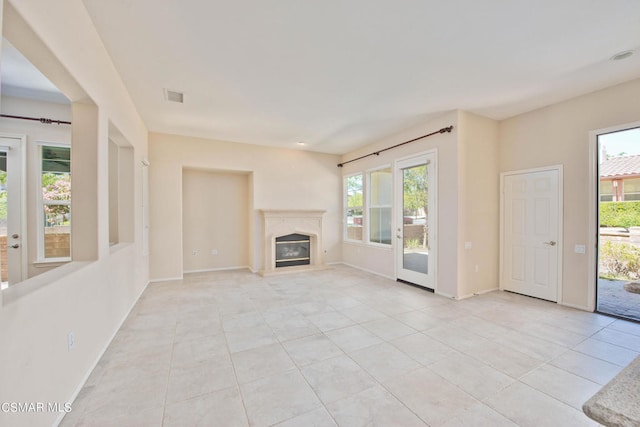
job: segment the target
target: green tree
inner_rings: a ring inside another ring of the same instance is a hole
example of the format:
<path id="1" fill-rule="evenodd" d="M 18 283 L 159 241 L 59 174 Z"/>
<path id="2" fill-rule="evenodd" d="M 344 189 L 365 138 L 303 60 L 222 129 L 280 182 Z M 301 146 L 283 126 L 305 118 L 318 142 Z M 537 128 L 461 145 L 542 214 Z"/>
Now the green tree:
<path id="1" fill-rule="evenodd" d="M 347 208 L 351 210 L 358 211 L 360 215 L 362 214 L 363 200 L 363 179 L 362 175 L 355 175 L 347 178 L 346 184 L 347 188 Z"/>
<path id="2" fill-rule="evenodd" d="M 50 173 L 44 173 L 42 176 L 42 190 L 43 200 L 48 201 L 71 201 L 71 188 L 70 175 L 66 173 L 62 174 Z M 69 209 L 69 205 L 60 205 L 46 204 L 44 208 L 48 223 L 52 225 L 63 225 L 68 221 Z"/>
<path id="3" fill-rule="evenodd" d="M 405 214 L 409 214 L 416 217 L 421 210 L 427 215 L 428 205 L 428 190 L 426 165 L 415 167 L 403 170 L 404 204 Z"/>

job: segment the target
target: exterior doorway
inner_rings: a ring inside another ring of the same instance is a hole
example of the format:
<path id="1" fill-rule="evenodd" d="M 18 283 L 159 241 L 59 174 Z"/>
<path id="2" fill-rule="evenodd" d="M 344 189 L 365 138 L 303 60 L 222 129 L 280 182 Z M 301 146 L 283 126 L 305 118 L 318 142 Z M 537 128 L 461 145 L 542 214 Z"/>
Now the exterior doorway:
<path id="1" fill-rule="evenodd" d="M 435 290 L 436 225 L 436 169 L 436 156 L 435 152 L 397 161 L 395 168 L 396 180 L 396 262 L 396 273 L 397 279 L 431 289 Z"/>
<path id="2" fill-rule="evenodd" d="M 626 283 L 640 280 L 640 127 L 626 127 L 616 130 L 599 133 L 596 138 L 597 158 L 597 228 L 598 232 L 596 258 L 597 262 L 595 311 L 610 315 L 640 321 L 640 294 L 628 291 L 629 287 L 624 288 Z"/>

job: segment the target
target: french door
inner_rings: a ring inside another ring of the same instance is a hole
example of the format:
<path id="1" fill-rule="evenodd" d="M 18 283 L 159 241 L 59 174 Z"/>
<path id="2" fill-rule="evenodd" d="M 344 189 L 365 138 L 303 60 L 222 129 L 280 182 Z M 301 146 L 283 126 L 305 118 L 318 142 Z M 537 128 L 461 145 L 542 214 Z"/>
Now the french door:
<path id="1" fill-rule="evenodd" d="M 23 275 L 22 259 L 23 255 L 22 216 L 23 159 L 22 152 L 22 140 L 18 138 L 0 137 L 0 246 L 0 265 L 1 287 L 3 288 L 22 281 Z"/>
<path id="2" fill-rule="evenodd" d="M 395 226 L 396 234 L 396 273 L 397 279 L 431 289 L 435 289 L 436 223 L 436 153 L 429 153 L 407 159 L 397 161 L 395 167 L 396 181 L 396 222 Z"/>

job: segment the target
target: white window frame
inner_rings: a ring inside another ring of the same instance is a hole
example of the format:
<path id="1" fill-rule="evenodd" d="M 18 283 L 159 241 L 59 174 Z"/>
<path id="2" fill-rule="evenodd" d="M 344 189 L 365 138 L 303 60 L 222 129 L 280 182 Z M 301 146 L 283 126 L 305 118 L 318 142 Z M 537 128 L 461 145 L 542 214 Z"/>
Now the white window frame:
<path id="1" fill-rule="evenodd" d="M 364 243 L 367 241 L 365 235 L 367 232 L 366 225 L 366 208 L 365 204 L 366 194 L 366 173 L 361 171 L 343 176 L 343 203 L 344 207 L 343 212 L 343 219 L 344 223 L 343 232 L 344 241 L 355 243 Z M 348 233 L 347 210 L 348 212 L 348 195 L 347 180 L 355 176 L 362 176 L 362 239 L 360 240 L 349 238 Z"/>
<path id="2" fill-rule="evenodd" d="M 36 215 L 37 221 L 37 264 L 68 262 L 72 260 L 71 256 L 67 257 L 49 258 L 45 258 L 45 229 L 42 217 L 44 210 L 45 203 L 42 194 L 42 174 L 43 146 L 52 147 L 71 148 L 71 144 L 39 141 L 35 144 L 37 144 L 38 161 L 36 185 L 37 189 L 36 193 L 37 201 L 36 200 L 37 211 Z M 71 205 L 72 201 L 68 202 L 62 201 L 55 201 L 46 203 L 48 205 Z M 72 243 L 70 238 L 70 247 Z"/>
<path id="3" fill-rule="evenodd" d="M 392 164 L 387 164 L 367 170 L 363 189 L 364 193 L 363 202 L 363 224 L 364 228 L 363 232 L 366 234 L 366 238 L 363 238 L 363 242 L 373 246 L 384 248 L 391 248 L 393 245 L 393 238 L 389 244 L 376 242 L 372 242 L 370 239 L 370 209 L 373 208 L 389 207 L 391 210 L 391 221 L 390 225 L 391 233 L 393 236 L 394 212 L 394 176 Z M 388 206 L 380 205 L 373 206 L 371 202 L 371 191 L 372 187 L 371 182 L 371 173 L 384 169 L 389 169 L 391 176 L 391 202 Z"/>

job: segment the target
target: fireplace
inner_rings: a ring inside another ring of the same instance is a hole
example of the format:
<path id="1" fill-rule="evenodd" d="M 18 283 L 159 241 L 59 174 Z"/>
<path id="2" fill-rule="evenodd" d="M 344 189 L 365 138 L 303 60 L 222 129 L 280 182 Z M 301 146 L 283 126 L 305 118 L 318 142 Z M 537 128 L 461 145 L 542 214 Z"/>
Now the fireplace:
<path id="1" fill-rule="evenodd" d="M 275 258 L 276 268 L 303 265 L 309 265 L 311 260 L 310 255 L 310 236 L 301 234 L 295 233 L 276 238 L 275 246 L 276 260 Z"/>
<path id="2" fill-rule="evenodd" d="M 260 210 L 263 218 L 263 229 L 262 250 L 264 259 L 260 275 L 278 274 L 306 270 L 304 271 L 326 268 L 323 262 L 322 229 L 322 217 L 325 211 L 315 210 Z"/>

